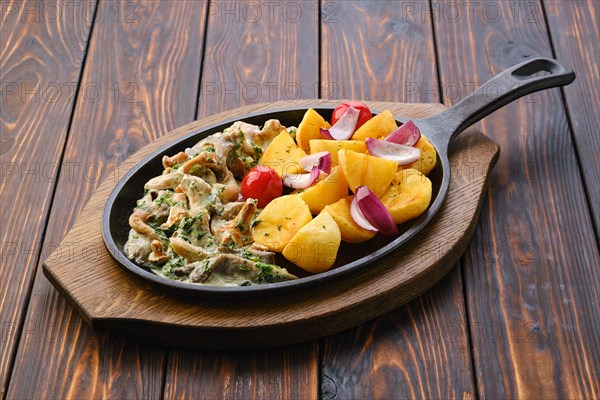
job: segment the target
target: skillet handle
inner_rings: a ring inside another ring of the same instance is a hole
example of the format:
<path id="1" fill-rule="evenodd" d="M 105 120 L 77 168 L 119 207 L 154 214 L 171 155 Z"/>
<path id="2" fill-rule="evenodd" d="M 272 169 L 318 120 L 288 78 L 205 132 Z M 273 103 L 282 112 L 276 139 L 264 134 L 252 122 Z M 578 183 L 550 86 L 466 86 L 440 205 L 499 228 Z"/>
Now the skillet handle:
<path id="1" fill-rule="evenodd" d="M 548 88 L 567 85 L 574 81 L 576 75 L 570 68 L 560 64 L 557 60 L 540 57 L 529 60 L 505 70 L 488 81 L 471 94 L 452 107 L 431 117 L 421 120 L 423 124 L 428 126 L 428 130 L 432 135 L 436 134 L 446 136 L 439 138 L 442 143 L 447 143 L 464 130 L 496 110 L 513 101 L 528 94 Z M 544 71 L 548 73 L 541 76 L 531 76 Z"/>

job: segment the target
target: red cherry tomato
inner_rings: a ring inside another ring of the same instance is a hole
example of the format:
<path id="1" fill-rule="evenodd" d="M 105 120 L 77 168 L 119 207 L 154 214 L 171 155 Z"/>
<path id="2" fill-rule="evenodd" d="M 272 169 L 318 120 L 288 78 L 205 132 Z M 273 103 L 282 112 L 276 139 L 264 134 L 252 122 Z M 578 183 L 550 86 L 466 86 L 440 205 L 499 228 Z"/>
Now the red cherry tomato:
<path id="1" fill-rule="evenodd" d="M 356 128 L 357 129 L 360 127 L 372 117 L 372 114 L 369 108 L 364 103 L 357 101 L 347 101 L 336 107 L 333 112 L 331 120 L 331 125 L 334 125 L 341 117 L 346 111 L 350 106 L 358 110 L 359 110 L 359 116 Z"/>
<path id="2" fill-rule="evenodd" d="M 242 195 L 245 199 L 252 198 L 258 200 L 258 207 L 261 208 L 265 207 L 270 201 L 282 195 L 282 181 L 279 175 L 271 168 L 259 165 L 251 169 L 243 178 L 241 186 L 241 191 Z"/>

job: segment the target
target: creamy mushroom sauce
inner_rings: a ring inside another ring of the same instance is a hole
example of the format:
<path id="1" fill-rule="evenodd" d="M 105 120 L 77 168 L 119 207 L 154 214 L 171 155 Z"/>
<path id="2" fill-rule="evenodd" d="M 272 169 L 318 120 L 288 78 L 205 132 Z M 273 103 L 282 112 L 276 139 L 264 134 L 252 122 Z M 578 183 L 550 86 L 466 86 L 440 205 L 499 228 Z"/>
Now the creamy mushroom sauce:
<path id="1" fill-rule="evenodd" d="M 145 192 L 129 218 L 130 232 L 123 249 L 128 258 L 164 277 L 178 281 L 217 286 L 251 285 L 283 281 L 298 278 L 275 264 L 275 254 L 252 240 L 251 227 L 258 213 L 256 201 L 252 199 L 243 200 L 240 191 L 240 182 L 247 171 L 256 165 L 261 155 L 271 142 L 285 127 L 277 120 L 268 120 L 263 128 L 239 121 L 223 131 L 212 135 L 202 140 L 193 147 L 172 156 L 164 156 L 162 162 L 164 169 L 162 175 L 150 179 L 145 185 Z"/>

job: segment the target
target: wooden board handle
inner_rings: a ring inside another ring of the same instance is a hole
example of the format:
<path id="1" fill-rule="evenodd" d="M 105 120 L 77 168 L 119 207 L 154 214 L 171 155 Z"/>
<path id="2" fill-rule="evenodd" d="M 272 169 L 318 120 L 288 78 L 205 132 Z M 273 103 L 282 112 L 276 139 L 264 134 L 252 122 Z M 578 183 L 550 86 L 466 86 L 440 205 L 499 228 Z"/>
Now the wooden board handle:
<path id="1" fill-rule="evenodd" d="M 116 183 L 116 179 L 110 179 L 101 184 L 59 247 L 44 263 L 43 272 L 94 329 L 111 329 L 137 335 L 146 340 L 165 343 L 177 337 L 177 346 L 219 349 L 240 349 L 272 347 L 296 343 L 331 334 L 365 322 L 399 307 L 427 290 L 448 273 L 466 249 L 473 234 L 490 172 L 498 157 L 499 147 L 476 130 L 470 130 L 457 138 L 449 153 L 453 177 L 446 201 L 435 219 L 416 237 L 377 263 L 343 279 L 311 289 L 276 298 L 236 299 L 196 299 L 166 292 L 136 278 L 114 262 L 102 244 L 100 220 L 105 203 Z M 282 102 L 252 106 L 224 113 L 184 126 L 142 149 L 124 163 L 134 169 L 136 163 L 166 143 L 224 119 L 250 112 L 303 105 L 314 106 L 314 100 L 290 103 Z M 405 104 L 368 102 L 369 106 L 376 110 L 390 109 L 394 114 L 415 117 L 431 115 L 443 109 L 439 104 Z M 328 101 L 325 105 L 336 105 L 339 101 Z"/>

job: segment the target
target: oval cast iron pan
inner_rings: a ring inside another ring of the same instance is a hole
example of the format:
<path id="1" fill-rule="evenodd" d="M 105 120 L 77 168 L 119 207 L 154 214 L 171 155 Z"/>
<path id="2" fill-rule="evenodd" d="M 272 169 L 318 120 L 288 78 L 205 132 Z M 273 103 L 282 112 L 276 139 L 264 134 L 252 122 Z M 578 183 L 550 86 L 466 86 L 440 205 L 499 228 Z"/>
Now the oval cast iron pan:
<path id="1" fill-rule="evenodd" d="M 118 263 L 138 277 L 176 293 L 201 297 L 235 297 L 242 298 L 281 294 L 295 290 L 305 289 L 336 279 L 374 262 L 402 245 L 424 228 L 441 207 L 448 191 L 451 175 L 448 156 L 448 147 L 451 140 L 467 128 L 501 107 L 523 96 L 544 89 L 571 84 L 575 78 L 574 72 L 551 58 L 535 58 L 512 67 L 498 74 L 456 105 L 430 117 L 412 120 L 437 150 L 437 164 L 429 176 L 433 186 L 432 201 L 425 213 L 413 221 L 400 225 L 400 236 L 391 239 L 378 235 L 370 241 L 360 244 L 342 244 L 335 265 L 328 271 L 313 275 L 308 274 L 279 255 L 277 263 L 301 279 L 264 285 L 219 287 L 180 282 L 161 277 L 134 263 L 121 252 L 129 233 L 128 218 L 144 190 L 144 184 L 162 170 L 162 155 L 173 154 L 191 147 L 206 136 L 222 131 L 236 121 L 240 120 L 260 126 L 268 119 L 279 119 L 284 126 L 296 126 L 302 119 L 307 107 L 290 108 L 240 116 L 209 127 L 201 132 L 189 135 L 156 151 L 121 179 L 109 197 L 103 213 L 102 228 L 103 239 L 110 254 Z M 317 103 L 313 108 L 326 119 L 330 119 L 333 107 L 319 107 Z M 397 117 L 400 123 L 406 122 L 406 118 Z"/>

